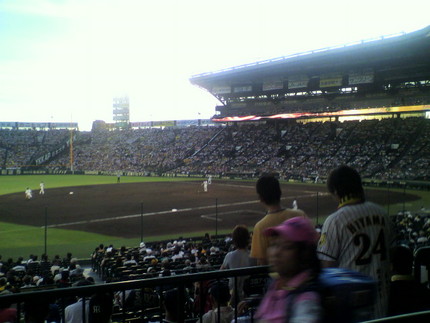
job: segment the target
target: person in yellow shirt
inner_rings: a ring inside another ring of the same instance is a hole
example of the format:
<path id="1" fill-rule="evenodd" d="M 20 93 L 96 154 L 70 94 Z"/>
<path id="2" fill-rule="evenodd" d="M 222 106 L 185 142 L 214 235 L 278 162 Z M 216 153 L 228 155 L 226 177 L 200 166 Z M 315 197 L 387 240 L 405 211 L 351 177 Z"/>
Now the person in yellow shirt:
<path id="1" fill-rule="evenodd" d="M 252 237 L 250 257 L 256 260 L 257 265 L 267 265 L 267 260 L 266 251 L 269 245 L 269 241 L 270 237 L 267 237 L 263 234 L 265 229 L 276 226 L 291 218 L 299 216 L 303 217 L 307 217 L 303 211 L 298 209 L 296 210 L 285 208 L 281 205 L 281 197 L 282 193 L 279 181 L 272 175 L 264 175 L 259 178 L 256 184 L 256 191 L 261 202 L 266 208 L 266 215 L 259 221 L 255 224 Z"/>

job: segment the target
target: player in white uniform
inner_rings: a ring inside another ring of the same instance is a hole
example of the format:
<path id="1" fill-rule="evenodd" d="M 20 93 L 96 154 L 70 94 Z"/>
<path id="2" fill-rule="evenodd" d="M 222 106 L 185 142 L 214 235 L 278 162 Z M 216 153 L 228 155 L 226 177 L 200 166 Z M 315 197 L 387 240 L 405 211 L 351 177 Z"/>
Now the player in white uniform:
<path id="1" fill-rule="evenodd" d="M 208 177 L 208 184 L 211 185 L 212 183 L 212 177 L 210 174 Z"/>
<path id="2" fill-rule="evenodd" d="M 323 267 L 335 267 L 346 268 L 360 272 L 373 278 L 378 282 L 377 294 L 374 317 L 379 318 L 386 316 L 388 305 L 388 300 L 390 273 L 389 250 L 394 237 L 390 220 L 383 208 L 376 204 L 365 200 L 364 192 L 359 174 L 353 169 L 347 166 L 342 166 L 332 171 L 328 179 L 327 186 L 329 191 L 339 202 L 338 210 L 329 216 L 324 223 L 318 247 L 319 258 Z"/>
<path id="3" fill-rule="evenodd" d="M 44 182 L 41 182 L 40 185 L 40 189 L 39 193 L 40 195 L 44 195 Z"/>
<path id="4" fill-rule="evenodd" d="M 206 192 L 208 191 L 208 182 L 206 179 L 205 182 L 204 180 L 202 184 L 203 188 L 203 191 Z"/>
<path id="5" fill-rule="evenodd" d="M 292 204 L 292 208 L 295 210 L 299 209 L 298 208 L 298 204 L 296 199 L 294 199 Z"/>
<path id="6" fill-rule="evenodd" d="M 31 189 L 27 187 L 27 189 L 25 191 L 25 196 L 26 200 L 30 200 L 32 197 L 32 191 Z"/>

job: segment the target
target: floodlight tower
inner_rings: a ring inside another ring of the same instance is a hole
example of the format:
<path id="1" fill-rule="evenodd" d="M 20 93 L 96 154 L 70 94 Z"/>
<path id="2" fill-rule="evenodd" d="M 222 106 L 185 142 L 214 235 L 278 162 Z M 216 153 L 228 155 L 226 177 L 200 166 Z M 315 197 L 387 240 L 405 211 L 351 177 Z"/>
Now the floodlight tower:
<path id="1" fill-rule="evenodd" d="M 116 127 L 121 129 L 128 128 L 130 124 L 129 105 L 129 100 L 128 96 L 124 96 L 122 97 L 117 97 L 113 99 L 113 119 Z"/>

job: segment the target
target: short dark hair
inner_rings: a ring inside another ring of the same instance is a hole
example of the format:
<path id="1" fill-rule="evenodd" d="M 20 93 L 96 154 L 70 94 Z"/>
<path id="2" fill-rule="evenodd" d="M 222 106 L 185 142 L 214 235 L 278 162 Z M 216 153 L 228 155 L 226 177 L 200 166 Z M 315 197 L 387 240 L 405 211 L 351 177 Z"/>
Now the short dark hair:
<path id="1" fill-rule="evenodd" d="M 233 230 L 232 234 L 232 238 L 234 245 L 238 248 L 242 249 L 248 247 L 250 238 L 250 235 L 248 230 L 246 226 L 242 225 L 237 225 Z"/>
<path id="2" fill-rule="evenodd" d="M 219 305 L 227 304 L 231 297 L 229 287 L 227 283 L 222 281 L 219 281 L 212 284 L 209 291 L 210 294 L 215 300 Z"/>
<path id="3" fill-rule="evenodd" d="M 327 183 L 327 188 L 330 193 L 336 195 L 340 198 L 358 198 L 362 201 L 366 200 L 365 199 L 364 192 L 360 175 L 356 170 L 351 167 L 343 165 L 331 171 L 328 178 Z"/>
<path id="4" fill-rule="evenodd" d="M 271 175 L 262 175 L 258 180 L 256 184 L 256 190 L 262 202 L 268 205 L 279 204 L 282 193 L 278 179 Z"/>
<path id="5" fill-rule="evenodd" d="M 179 313 L 178 308 L 179 310 L 179 306 L 177 303 L 179 295 L 179 291 L 175 288 L 176 289 L 171 289 L 166 291 L 164 294 L 164 306 L 166 310 L 173 319 L 177 320 L 179 317 Z"/>

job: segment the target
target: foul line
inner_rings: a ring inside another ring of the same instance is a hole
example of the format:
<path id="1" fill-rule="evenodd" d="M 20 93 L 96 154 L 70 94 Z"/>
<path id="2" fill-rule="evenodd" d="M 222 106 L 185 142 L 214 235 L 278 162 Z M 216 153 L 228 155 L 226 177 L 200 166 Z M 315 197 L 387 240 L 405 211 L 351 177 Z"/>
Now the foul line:
<path id="1" fill-rule="evenodd" d="M 59 224 L 54 224 L 46 226 L 49 228 L 55 228 L 76 225 L 95 223 L 112 221 L 119 220 L 150 216 L 155 215 L 171 214 L 172 215 L 183 212 L 187 212 L 191 211 L 212 209 L 216 206 L 211 205 L 209 206 L 204 206 L 188 208 L 180 209 L 176 211 L 169 210 L 167 211 L 152 212 L 141 214 L 137 214 L 105 218 L 88 220 L 71 222 Z M 261 202 L 258 200 L 248 201 L 231 203 L 221 204 L 217 205 L 218 208 L 244 205 L 251 204 L 256 204 Z M 312 196 L 310 195 L 302 195 L 300 196 L 296 196 L 296 198 L 300 198 Z M 283 200 L 287 199 L 287 197 L 284 197 Z M 314 195 L 316 195 L 314 191 L 312 195 Z M 289 196 L 288 199 L 292 199 Z M 41 226 L 42 228 L 45 226 Z"/>
<path id="2" fill-rule="evenodd" d="M 103 222 L 126 219 L 135 218 L 143 216 L 145 217 L 153 215 L 172 214 L 183 212 L 186 212 L 198 210 L 212 209 L 216 206 L 213 205 L 209 206 L 205 206 L 189 208 L 179 209 L 177 211 L 167 210 L 169 211 L 151 212 L 142 214 L 138 214 L 121 216 L 106 218 L 97 219 L 81 221 L 72 222 L 60 224 L 48 225 L 48 227 L 52 228 L 83 224 Z M 220 204 L 217 207 L 221 208 L 222 207 L 236 206 L 250 204 L 259 203 L 258 199 L 253 201 L 237 202 L 236 203 Z"/>

